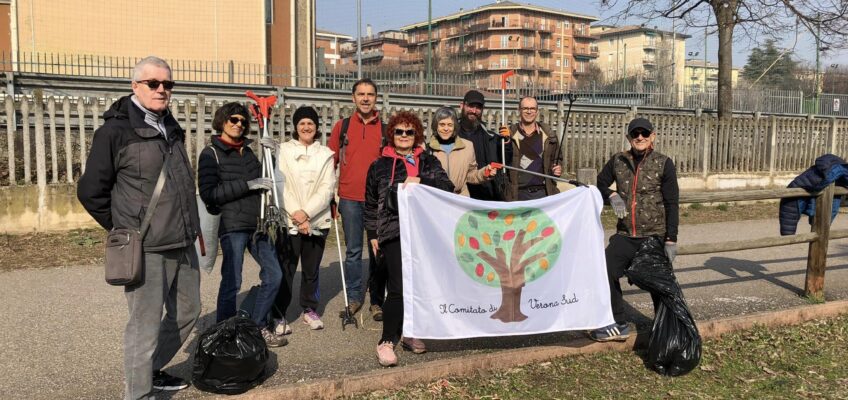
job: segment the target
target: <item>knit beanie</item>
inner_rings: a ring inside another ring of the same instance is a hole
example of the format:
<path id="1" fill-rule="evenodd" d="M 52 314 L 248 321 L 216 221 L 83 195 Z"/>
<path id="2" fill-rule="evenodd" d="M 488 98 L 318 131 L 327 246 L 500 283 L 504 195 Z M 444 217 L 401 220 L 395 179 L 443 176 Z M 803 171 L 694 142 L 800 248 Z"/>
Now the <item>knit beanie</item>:
<path id="1" fill-rule="evenodd" d="M 319 124 L 319 116 L 315 109 L 309 106 L 301 106 L 295 111 L 292 118 L 292 122 L 296 131 L 299 121 L 305 118 L 311 119 L 317 127 Z"/>

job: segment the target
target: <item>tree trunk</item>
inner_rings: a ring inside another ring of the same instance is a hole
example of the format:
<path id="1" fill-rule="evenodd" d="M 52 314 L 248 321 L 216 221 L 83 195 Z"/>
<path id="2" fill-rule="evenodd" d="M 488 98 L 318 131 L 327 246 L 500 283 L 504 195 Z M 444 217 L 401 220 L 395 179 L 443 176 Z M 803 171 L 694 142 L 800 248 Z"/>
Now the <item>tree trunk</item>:
<path id="1" fill-rule="evenodd" d="M 712 1 L 713 8 L 717 23 L 719 40 L 718 47 L 718 93 L 717 106 L 718 116 L 720 119 L 732 117 L 733 102 L 732 73 L 732 50 L 733 32 L 735 25 L 735 17 L 738 0 Z"/>
<path id="2" fill-rule="evenodd" d="M 521 302 L 521 294 L 523 287 L 523 285 L 517 288 L 513 288 L 501 287 L 502 291 L 502 303 L 499 309 L 489 317 L 491 318 L 500 320 L 505 323 L 522 321 L 528 318 L 527 316 L 522 313 L 520 308 Z"/>

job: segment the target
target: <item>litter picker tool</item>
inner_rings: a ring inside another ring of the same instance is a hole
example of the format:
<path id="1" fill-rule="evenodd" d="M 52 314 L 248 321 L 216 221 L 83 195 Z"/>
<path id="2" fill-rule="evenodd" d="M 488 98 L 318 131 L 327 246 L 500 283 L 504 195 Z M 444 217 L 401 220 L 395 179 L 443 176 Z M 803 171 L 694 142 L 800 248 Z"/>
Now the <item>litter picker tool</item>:
<path id="1" fill-rule="evenodd" d="M 357 321 L 350 312 L 345 280 L 344 267 L 342 255 L 339 231 L 337 219 L 338 219 L 338 212 L 336 204 L 334 200 L 331 204 L 331 217 L 334 224 L 339 261 L 345 306 L 343 311 L 340 315 L 342 326 L 342 330 L 345 330 L 346 325 L 353 324 L 358 330 L 359 326 Z"/>
<path id="2" fill-rule="evenodd" d="M 501 75 L 502 101 L 502 111 L 501 126 L 506 126 L 506 114 L 505 99 L 506 91 L 508 84 L 508 78 L 515 74 L 515 70 L 511 70 Z M 501 144 L 502 156 L 501 160 L 505 165 L 507 162 L 505 152 L 505 140 L 501 137 Z"/>
<path id="3" fill-rule="evenodd" d="M 276 233 L 284 227 L 284 223 L 281 209 L 279 193 L 278 194 L 276 175 L 271 150 L 262 146 L 263 155 L 261 163 L 262 167 L 262 177 L 271 179 L 272 183 L 272 189 L 270 193 L 266 192 L 261 195 L 260 214 L 256 232 L 254 235 L 254 240 L 261 234 L 268 234 L 273 244 L 276 240 Z M 277 96 L 260 97 L 249 90 L 244 94 L 255 102 L 249 106 L 251 112 L 258 122 L 262 138 L 270 137 L 268 130 L 268 122 L 271 108 L 276 104 Z"/>
<path id="4" fill-rule="evenodd" d="M 583 183 L 576 180 L 565 179 L 565 178 L 530 171 L 523 169 L 497 163 L 490 163 L 490 166 L 494 168 L 502 168 L 508 170 L 514 170 L 520 173 L 524 173 L 558 181 L 568 183 L 572 185 L 580 187 L 580 186 L 587 187 L 587 185 Z"/>
<path id="5" fill-rule="evenodd" d="M 573 103 L 577 100 L 577 95 L 571 92 L 570 92 L 565 96 L 569 102 L 568 108 L 566 114 L 563 127 L 563 134 L 561 139 L 560 137 L 560 147 L 555 164 L 560 165 L 561 167 L 563 156 L 565 139 L 566 135 L 566 131 L 568 127 L 568 124 Z"/>

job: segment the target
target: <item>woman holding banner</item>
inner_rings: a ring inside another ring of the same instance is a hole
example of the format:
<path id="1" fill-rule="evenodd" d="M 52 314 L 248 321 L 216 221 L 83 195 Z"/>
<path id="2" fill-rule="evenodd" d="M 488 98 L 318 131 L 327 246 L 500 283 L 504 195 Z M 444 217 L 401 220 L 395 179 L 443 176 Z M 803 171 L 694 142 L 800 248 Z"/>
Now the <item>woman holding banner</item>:
<path id="1" fill-rule="evenodd" d="M 364 213 L 365 225 L 370 237 L 374 238 L 370 242 L 375 254 L 380 250 L 384 256 L 387 268 L 387 296 L 383 307 L 384 315 L 382 336 L 377 347 L 377 357 L 380 364 L 387 367 L 397 365 L 397 357 L 393 349 L 400 340 L 403 321 L 403 290 L 401 248 L 397 201 L 397 189 L 400 184 L 420 183 L 447 191 L 454 191 L 454 186 L 441 164 L 435 157 L 425 152 L 421 146 L 424 140 L 423 127 L 419 118 L 411 112 L 401 111 L 390 119 L 385 133 L 388 145 L 383 148 L 381 157 L 370 166 L 366 181 L 366 195 Z M 403 347 L 419 354 L 425 350 L 423 343 L 418 339 L 406 338 L 403 341 Z"/>
<path id="2" fill-rule="evenodd" d="M 466 183 L 479 184 L 492 179 L 495 175 L 496 169 L 488 165 L 478 169 L 475 154 L 474 146 L 471 141 L 458 137 L 457 132 L 458 121 L 454 110 L 449 107 L 442 107 L 435 111 L 431 125 L 433 133 L 426 147 L 426 151 L 438 159 L 454 185 L 454 193 L 464 196 L 470 196 Z"/>

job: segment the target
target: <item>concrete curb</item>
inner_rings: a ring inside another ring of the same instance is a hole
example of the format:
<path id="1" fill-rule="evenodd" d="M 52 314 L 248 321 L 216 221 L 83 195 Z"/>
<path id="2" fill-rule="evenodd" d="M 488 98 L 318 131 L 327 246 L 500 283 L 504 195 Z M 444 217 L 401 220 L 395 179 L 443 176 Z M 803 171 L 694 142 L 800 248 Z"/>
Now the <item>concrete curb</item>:
<path id="1" fill-rule="evenodd" d="M 448 376 L 467 375 L 484 370 L 504 369 L 571 355 L 590 354 L 605 351 L 629 351 L 638 342 L 646 342 L 650 332 L 640 332 L 627 341 L 618 343 L 597 343 L 587 339 L 575 339 L 561 345 L 529 347 L 468 356 L 460 358 L 430 361 L 396 368 L 375 370 L 357 375 L 317 380 L 309 383 L 291 384 L 258 389 L 237 398 L 243 399 L 282 399 L 316 398 L 331 399 L 371 391 L 394 388 L 420 382 L 427 382 Z M 704 339 L 717 337 L 723 334 L 752 328 L 756 325 L 773 326 L 794 325 L 811 320 L 837 316 L 848 312 L 848 299 L 822 304 L 720 319 L 697 322 L 700 333 Z M 377 362 L 369 358 L 368 362 Z"/>

